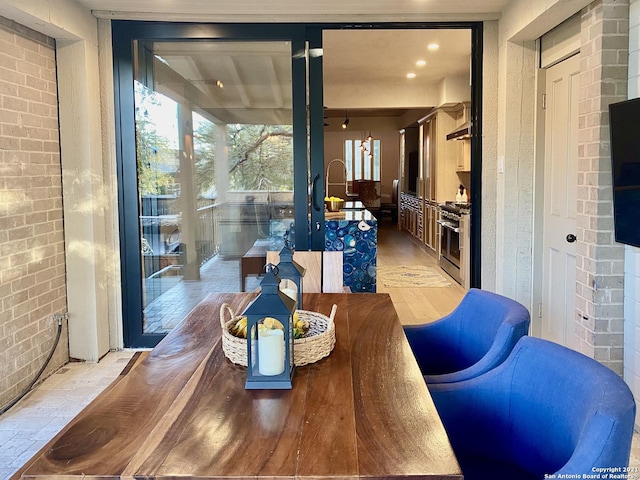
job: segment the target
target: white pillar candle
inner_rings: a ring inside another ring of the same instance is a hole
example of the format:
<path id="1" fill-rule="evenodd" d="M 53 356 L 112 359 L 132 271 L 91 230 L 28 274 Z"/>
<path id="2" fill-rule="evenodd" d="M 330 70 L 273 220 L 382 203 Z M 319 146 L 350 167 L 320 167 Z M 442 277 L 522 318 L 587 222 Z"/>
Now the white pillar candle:
<path id="1" fill-rule="evenodd" d="M 269 376 L 278 375 L 284 372 L 285 351 L 284 332 L 279 329 L 259 329 L 258 336 L 258 370 L 261 375 Z"/>
<path id="2" fill-rule="evenodd" d="M 293 288 L 283 288 L 282 291 L 284 293 L 288 296 L 294 300 L 297 300 L 297 294 L 295 289 Z"/>

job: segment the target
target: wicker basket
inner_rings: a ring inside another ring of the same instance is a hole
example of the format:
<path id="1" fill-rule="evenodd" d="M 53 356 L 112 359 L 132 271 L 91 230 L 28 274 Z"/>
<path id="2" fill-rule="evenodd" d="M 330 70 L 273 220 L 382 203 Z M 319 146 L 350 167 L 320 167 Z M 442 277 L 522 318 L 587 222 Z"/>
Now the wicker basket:
<path id="1" fill-rule="evenodd" d="M 335 346 L 335 326 L 333 321 L 337 307 L 333 305 L 329 318 L 321 313 L 304 310 L 296 310 L 299 319 L 309 322 L 309 329 L 305 336 L 294 340 L 294 365 L 301 366 L 315 362 L 329 355 Z M 240 317 L 235 315 L 229 304 L 224 303 L 220 309 L 220 320 L 222 328 L 222 346 L 224 354 L 231 362 L 243 366 L 247 366 L 247 340 L 233 335 L 230 330 Z M 228 315 L 229 319 L 225 320 Z"/>

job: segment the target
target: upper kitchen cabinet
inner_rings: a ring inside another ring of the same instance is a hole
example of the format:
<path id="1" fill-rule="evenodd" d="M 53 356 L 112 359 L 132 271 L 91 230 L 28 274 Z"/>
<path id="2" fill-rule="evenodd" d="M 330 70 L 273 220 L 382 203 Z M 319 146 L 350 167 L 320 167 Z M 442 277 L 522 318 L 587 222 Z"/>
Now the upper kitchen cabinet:
<path id="1" fill-rule="evenodd" d="M 456 174 L 459 155 L 460 143 L 447 141 L 447 135 L 457 127 L 457 112 L 448 108 L 439 108 L 431 115 L 424 118 L 421 122 L 424 126 L 424 137 L 422 145 L 425 155 L 424 171 L 429 173 L 429 181 L 424 183 L 428 189 L 425 193 L 425 198 L 441 203 L 447 200 L 452 200 L 459 184 L 459 180 Z"/>
<path id="2" fill-rule="evenodd" d="M 461 145 L 460 152 L 458 156 L 457 167 L 458 172 L 471 172 L 471 143 L 470 139 L 465 139 L 460 141 Z"/>
<path id="3" fill-rule="evenodd" d="M 470 172 L 471 168 L 471 139 L 470 103 L 463 103 L 455 112 L 457 125 L 455 129 L 447 134 L 447 141 L 454 142 L 457 144 L 457 163 L 456 170 L 459 172 Z"/>

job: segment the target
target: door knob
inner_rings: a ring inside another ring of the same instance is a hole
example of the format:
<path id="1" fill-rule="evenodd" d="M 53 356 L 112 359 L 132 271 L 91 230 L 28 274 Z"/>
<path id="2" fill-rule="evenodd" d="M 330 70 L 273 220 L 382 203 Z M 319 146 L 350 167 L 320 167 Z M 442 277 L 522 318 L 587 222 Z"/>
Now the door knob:
<path id="1" fill-rule="evenodd" d="M 577 237 L 573 234 L 568 234 L 566 237 L 566 241 L 570 243 L 572 243 L 576 241 Z"/>

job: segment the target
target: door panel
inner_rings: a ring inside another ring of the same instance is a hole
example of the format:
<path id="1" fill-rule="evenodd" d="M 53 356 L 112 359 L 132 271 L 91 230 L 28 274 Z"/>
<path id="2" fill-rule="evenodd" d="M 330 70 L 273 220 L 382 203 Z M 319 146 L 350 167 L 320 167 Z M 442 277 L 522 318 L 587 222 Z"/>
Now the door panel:
<path id="1" fill-rule="evenodd" d="M 136 42 L 139 52 L 136 65 L 135 97 L 138 187 L 142 252 L 143 333 L 167 333 L 208 293 L 221 287 L 234 292 L 242 288 L 244 273 L 261 273 L 241 270 L 242 257 L 252 250 L 282 247 L 284 233 L 294 221 L 293 144 L 291 42 L 226 41 L 222 42 L 155 41 L 146 43 Z"/>
<path id="2" fill-rule="evenodd" d="M 247 289 L 256 289 L 267 249 L 280 249 L 286 239 L 295 242 L 297 250 L 309 249 L 308 191 L 309 179 L 309 117 L 313 112 L 307 102 L 308 54 L 302 27 L 270 25 L 200 25 L 196 32 L 188 25 L 139 22 L 113 22 L 118 155 L 125 347 L 152 347 L 211 291 L 241 291 L 245 282 Z"/>
<path id="3" fill-rule="evenodd" d="M 543 263 L 543 282 L 542 337 L 571 347 L 575 345 L 574 320 L 575 312 L 576 242 L 569 242 L 566 237 L 576 233 L 578 134 L 578 97 L 580 64 L 578 54 L 548 69 L 546 80 L 545 144 Z"/>

